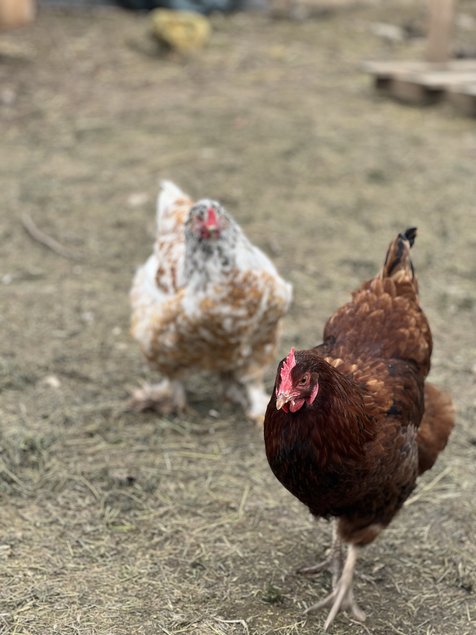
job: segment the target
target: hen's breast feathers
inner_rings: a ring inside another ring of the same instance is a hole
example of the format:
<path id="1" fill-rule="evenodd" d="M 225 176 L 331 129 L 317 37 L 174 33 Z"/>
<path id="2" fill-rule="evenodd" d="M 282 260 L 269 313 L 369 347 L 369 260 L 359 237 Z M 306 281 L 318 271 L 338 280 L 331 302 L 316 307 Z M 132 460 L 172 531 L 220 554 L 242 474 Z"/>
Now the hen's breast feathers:
<path id="1" fill-rule="evenodd" d="M 278 333 L 278 322 L 287 310 L 290 298 L 280 280 L 274 278 L 265 272 L 241 271 L 235 270 L 224 280 L 201 293 L 188 293 L 187 288 L 182 289 L 157 310 L 150 324 L 152 336 L 149 357 L 161 371 L 171 377 L 194 369 L 227 371 L 247 369 L 251 374 L 255 367 L 260 368 L 271 361 L 274 356 Z"/>

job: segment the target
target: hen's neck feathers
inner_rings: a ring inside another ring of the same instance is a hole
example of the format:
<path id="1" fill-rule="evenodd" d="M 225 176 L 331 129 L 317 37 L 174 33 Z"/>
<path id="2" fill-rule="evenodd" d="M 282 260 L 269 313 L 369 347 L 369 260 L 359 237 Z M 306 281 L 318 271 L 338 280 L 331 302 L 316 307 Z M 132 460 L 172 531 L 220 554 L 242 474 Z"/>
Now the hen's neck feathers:
<path id="1" fill-rule="evenodd" d="M 236 254 L 238 242 L 247 241 L 238 226 L 231 221 L 218 239 L 201 239 L 192 233 L 186 234 L 185 263 L 185 279 L 187 286 L 191 286 L 197 289 L 205 287 L 210 282 L 216 281 L 233 270 L 236 265 Z"/>
<path id="2" fill-rule="evenodd" d="M 319 460 L 323 467 L 334 461 L 339 463 L 343 461 L 360 457 L 364 454 L 364 444 L 375 436 L 373 419 L 366 413 L 362 389 L 357 382 L 345 376 L 322 359 L 312 364 L 319 374 L 319 390 L 317 398 L 311 406 L 306 405 L 294 414 L 276 410 L 276 396 L 271 400 L 265 422 L 265 436 L 270 440 L 270 447 L 279 452 L 278 446 L 282 443 L 289 447 L 300 447 L 303 439 L 309 439 L 313 447 L 313 456 Z"/>

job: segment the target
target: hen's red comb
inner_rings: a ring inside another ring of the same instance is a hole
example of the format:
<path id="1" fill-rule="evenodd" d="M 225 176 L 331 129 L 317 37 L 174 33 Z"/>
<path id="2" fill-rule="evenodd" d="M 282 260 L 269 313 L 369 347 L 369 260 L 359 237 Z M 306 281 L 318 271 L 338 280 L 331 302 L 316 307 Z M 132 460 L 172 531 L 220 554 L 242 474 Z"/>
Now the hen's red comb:
<path id="1" fill-rule="evenodd" d="M 280 372 L 280 379 L 279 392 L 290 392 L 293 386 L 291 376 L 291 371 L 296 365 L 295 352 L 295 348 L 291 347 L 290 351 L 284 362 Z"/>
<path id="2" fill-rule="evenodd" d="M 217 226 L 218 222 L 217 215 L 215 210 L 213 207 L 209 207 L 207 211 L 207 218 L 206 225 L 210 227 L 215 226 Z"/>

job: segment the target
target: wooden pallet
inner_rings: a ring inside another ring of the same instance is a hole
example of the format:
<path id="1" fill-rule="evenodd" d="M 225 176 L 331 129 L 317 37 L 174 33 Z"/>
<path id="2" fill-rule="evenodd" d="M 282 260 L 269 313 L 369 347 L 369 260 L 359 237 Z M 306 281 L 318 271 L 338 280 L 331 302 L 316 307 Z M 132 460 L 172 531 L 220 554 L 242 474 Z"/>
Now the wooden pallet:
<path id="1" fill-rule="evenodd" d="M 425 61 L 385 61 L 364 63 L 364 70 L 373 75 L 376 88 L 399 100 L 420 105 L 434 103 L 444 98 L 448 98 L 466 114 L 476 115 L 476 59 L 450 60 L 451 40 L 451 33 L 454 25 L 456 0 L 428 0 L 430 12 L 425 57 Z"/>
<path id="2" fill-rule="evenodd" d="M 466 83 L 454 86 L 449 90 L 448 95 L 450 102 L 464 114 L 471 116 L 476 116 L 476 81 L 472 83 Z"/>
<path id="3" fill-rule="evenodd" d="M 392 61 L 366 62 L 363 66 L 364 70 L 373 76 L 376 88 L 397 99 L 407 102 L 421 105 L 434 103 L 446 97 L 449 92 L 456 88 L 461 89 L 464 85 L 476 85 L 476 60 L 452 60 L 445 63 L 441 63 L 418 61 Z"/>

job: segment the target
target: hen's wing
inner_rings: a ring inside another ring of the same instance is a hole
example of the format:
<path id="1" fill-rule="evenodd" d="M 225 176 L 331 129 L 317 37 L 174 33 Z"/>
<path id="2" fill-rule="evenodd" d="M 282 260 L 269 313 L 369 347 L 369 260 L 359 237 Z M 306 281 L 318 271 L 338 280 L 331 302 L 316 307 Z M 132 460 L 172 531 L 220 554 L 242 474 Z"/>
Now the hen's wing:
<path id="1" fill-rule="evenodd" d="M 157 237 L 153 252 L 144 265 L 137 270 L 130 293 L 132 309 L 131 334 L 138 340 L 145 355 L 150 359 L 152 354 L 151 348 L 158 321 L 162 313 L 168 315 L 172 310 L 167 305 L 176 303 L 176 295 L 183 283 L 183 275 L 185 248 L 184 223 L 193 201 L 170 181 L 162 182 L 157 204 Z"/>
<path id="2" fill-rule="evenodd" d="M 390 245 L 382 271 L 373 279 L 365 283 L 352 294 L 352 300 L 340 308 L 327 322 L 324 332 L 324 342 L 333 342 L 333 350 L 344 357 L 364 352 L 380 359 L 396 358 L 415 361 L 423 377 L 429 372 L 432 347 L 432 339 L 429 324 L 420 306 L 417 294 L 418 287 L 410 257 L 410 248 L 413 243 L 416 231 L 411 229 L 397 237 Z"/>
<path id="3" fill-rule="evenodd" d="M 165 294 L 173 294 L 183 286 L 183 272 L 185 247 L 184 226 L 189 210 L 193 203 L 192 199 L 182 192 L 176 185 L 169 181 L 162 181 L 157 204 L 157 239 L 154 249 L 153 260 L 156 270 L 154 277 L 157 288 Z"/>
<path id="4" fill-rule="evenodd" d="M 451 397 L 446 393 L 441 391 L 428 381 L 425 385 L 425 411 L 419 428 L 417 437 L 419 468 L 419 475 L 433 466 L 439 453 L 444 449 L 454 425 L 455 412 Z"/>

